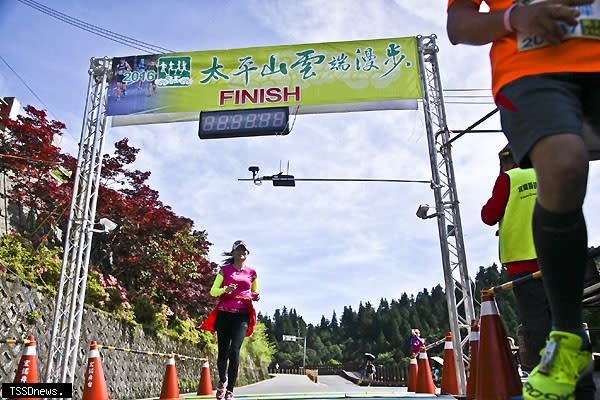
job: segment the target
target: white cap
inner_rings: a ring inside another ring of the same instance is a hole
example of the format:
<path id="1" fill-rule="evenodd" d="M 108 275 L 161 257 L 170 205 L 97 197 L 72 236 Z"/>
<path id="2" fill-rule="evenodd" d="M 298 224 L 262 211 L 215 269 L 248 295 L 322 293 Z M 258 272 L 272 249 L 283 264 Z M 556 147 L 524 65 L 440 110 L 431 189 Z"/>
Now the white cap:
<path id="1" fill-rule="evenodd" d="M 233 243 L 232 248 L 232 252 L 236 250 L 238 247 L 242 246 L 248 251 L 248 255 L 250 252 L 248 246 L 243 240 L 237 240 Z"/>

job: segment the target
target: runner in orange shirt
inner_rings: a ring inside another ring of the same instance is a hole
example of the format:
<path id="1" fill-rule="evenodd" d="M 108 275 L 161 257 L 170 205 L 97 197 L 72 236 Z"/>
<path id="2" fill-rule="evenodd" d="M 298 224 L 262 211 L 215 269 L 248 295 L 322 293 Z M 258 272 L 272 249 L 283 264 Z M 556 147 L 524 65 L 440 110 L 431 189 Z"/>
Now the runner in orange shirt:
<path id="1" fill-rule="evenodd" d="M 577 380 L 581 372 L 591 361 L 591 346 L 582 326 L 582 295 L 587 252 L 587 232 L 582 207 L 586 192 L 589 163 L 589 151 L 583 139 L 584 134 L 600 135 L 600 24 L 600 0 L 519 0 L 485 0 L 491 11 L 480 12 L 481 0 L 449 0 L 447 30 L 451 42 L 478 45 L 491 44 L 492 89 L 500 111 L 502 126 L 516 159 L 521 167 L 533 166 L 537 176 L 537 199 L 533 215 L 533 231 L 535 246 L 552 312 L 553 326 L 539 365 L 533 370 L 524 386 L 523 395 L 525 399 L 573 398 Z"/>

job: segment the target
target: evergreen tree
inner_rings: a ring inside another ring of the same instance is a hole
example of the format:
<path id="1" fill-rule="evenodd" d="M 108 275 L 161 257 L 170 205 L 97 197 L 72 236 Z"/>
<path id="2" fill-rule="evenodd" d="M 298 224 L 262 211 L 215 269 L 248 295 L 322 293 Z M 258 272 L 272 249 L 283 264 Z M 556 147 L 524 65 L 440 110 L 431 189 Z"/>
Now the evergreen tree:
<path id="1" fill-rule="evenodd" d="M 303 342 L 284 342 L 280 339 L 282 334 L 305 336 L 307 340 L 307 366 L 334 365 L 339 363 L 360 362 L 365 352 L 373 353 L 377 358 L 376 363 L 383 364 L 407 363 L 410 352 L 408 340 L 412 328 L 419 328 L 429 344 L 443 338 L 450 329 L 446 292 L 440 284 L 430 289 L 426 288 L 415 295 L 402 294 L 399 299 L 381 299 L 376 310 L 369 302 L 359 303 L 358 312 L 354 311 L 351 306 L 344 306 L 339 323 L 334 310 L 330 321 L 323 315 L 318 325 L 306 324 L 293 308 L 284 307 L 275 311 L 272 319 L 267 316 L 259 315 L 259 320 L 265 324 L 269 338 L 276 348 L 274 362 L 278 362 L 282 368 L 301 367 L 303 356 Z M 510 291 L 498 293 L 496 300 L 509 336 L 516 336 L 517 319 L 514 296 Z M 495 264 L 489 267 L 480 267 L 475 279 L 475 297 L 477 298 L 482 288 L 496 286 L 508 280 L 505 272 L 501 270 Z M 430 355 L 442 355 L 443 345 L 429 350 Z M 479 307 L 476 303 L 476 315 Z"/>

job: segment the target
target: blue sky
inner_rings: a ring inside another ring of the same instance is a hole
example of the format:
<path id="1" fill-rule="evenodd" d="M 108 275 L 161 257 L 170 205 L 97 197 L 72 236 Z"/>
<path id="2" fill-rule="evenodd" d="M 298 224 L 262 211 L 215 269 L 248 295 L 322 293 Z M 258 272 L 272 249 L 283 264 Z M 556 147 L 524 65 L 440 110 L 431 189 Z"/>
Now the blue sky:
<path id="1" fill-rule="evenodd" d="M 362 178 L 430 180 L 431 176 L 422 105 L 417 111 L 382 111 L 298 116 L 293 130 L 288 136 L 199 141 L 196 122 L 111 128 L 107 134 L 105 151 L 111 151 L 113 143 L 127 136 L 133 146 L 142 148 L 134 168 L 151 171 L 150 185 L 159 191 L 161 200 L 178 214 L 195 220 L 195 229 L 206 230 L 212 244 L 209 257 L 217 262 L 235 239 L 246 239 L 251 251 L 249 263 L 258 270 L 261 298 L 256 308 L 267 315 L 284 306 L 295 309 L 307 322 L 318 323 L 323 314 L 329 319 L 335 309 L 339 316 L 346 305 L 356 310 L 361 301 L 378 305 L 381 297 L 390 300 L 444 283 L 436 221 L 419 219 L 414 215 L 419 204 L 434 204 L 433 193 L 427 184 L 349 182 L 345 183 L 298 182 L 295 188 L 273 188 L 268 182 L 259 187 L 236 179 L 249 178 L 248 165 L 260 165 L 262 175 L 273 175 L 290 163 L 290 173 L 299 178 Z M 114 32 L 176 51 L 192 51 L 437 34 L 443 89 L 489 89 L 476 92 L 445 91 L 447 123 L 454 130 L 464 129 L 494 108 L 490 98 L 460 98 L 456 95 L 490 95 L 488 47 L 451 46 L 445 33 L 445 1 L 400 0 L 262 1 L 106 1 L 102 3 L 60 0 L 42 3 L 63 13 Z M 0 96 L 15 96 L 23 103 L 49 110 L 50 117 L 67 123 L 68 129 L 59 146 L 75 156 L 82 123 L 90 57 L 138 55 L 140 51 L 100 37 L 61 22 L 15 0 L 0 2 L 0 54 L 42 101 L 43 105 L 4 63 L 0 61 Z M 468 266 L 473 278 L 479 266 L 488 266 L 497 261 L 495 229 L 480 222 L 480 207 L 488 198 L 498 170 L 497 153 L 506 141 L 501 134 L 466 134 L 452 146 Z M 591 245 L 600 245 L 600 214 L 592 211 L 600 209 L 599 166 L 592 165 L 585 209 Z M 499 129 L 497 115 L 479 128 Z M 463 102 L 481 102 L 490 104 L 459 104 Z"/>

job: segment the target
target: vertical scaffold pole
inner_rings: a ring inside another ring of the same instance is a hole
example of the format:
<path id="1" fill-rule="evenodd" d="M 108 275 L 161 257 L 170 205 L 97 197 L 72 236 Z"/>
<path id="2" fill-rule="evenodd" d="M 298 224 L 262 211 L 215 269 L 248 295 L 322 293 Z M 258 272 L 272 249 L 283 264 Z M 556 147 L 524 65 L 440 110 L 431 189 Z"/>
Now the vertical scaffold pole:
<path id="1" fill-rule="evenodd" d="M 89 263 L 102 161 L 102 155 L 106 126 L 106 101 L 108 89 L 108 77 L 111 59 L 107 58 L 92 58 L 88 72 L 90 76 L 83 121 L 69 217 L 65 234 L 64 249 L 59 286 L 56 300 L 52 332 L 46 366 L 45 377 L 47 383 L 55 382 L 72 383 L 79 353 L 79 341 Z"/>
<path id="2" fill-rule="evenodd" d="M 475 318 L 471 285 L 468 273 L 456 185 L 450 147 L 447 143 L 451 137 L 447 125 L 437 54 L 439 50 L 436 43 L 436 35 L 417 36 L 423 95 L 423 103 L 432 175 L 432 187 L 435 199 L 438 228 L 450 324 L 456 360 L 457 381 L 459 386 L 460 395 L 466 394 L 465 358 L 462 347 L 468 343 L 470 322 Z"/>

